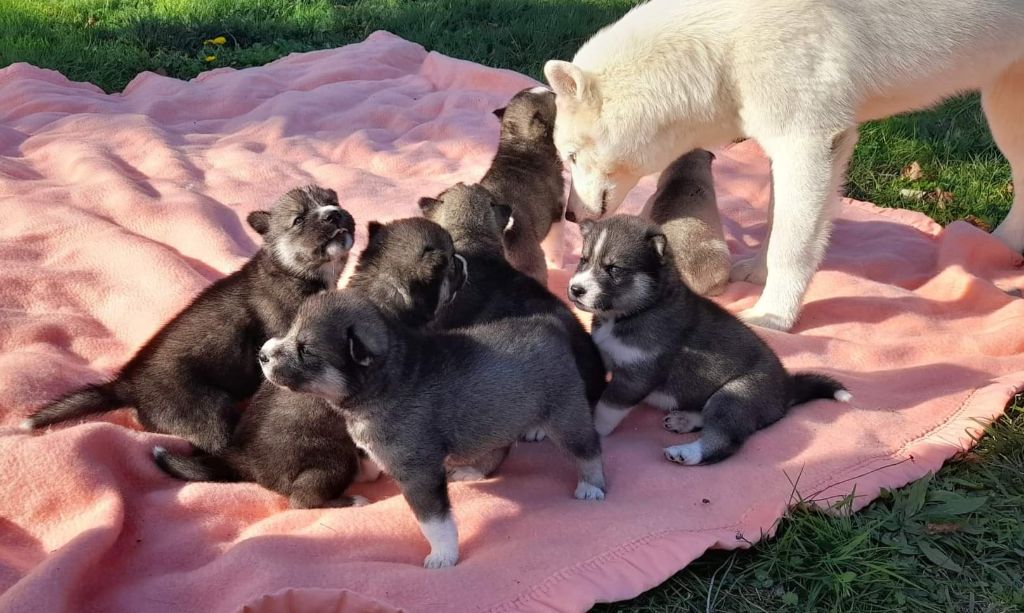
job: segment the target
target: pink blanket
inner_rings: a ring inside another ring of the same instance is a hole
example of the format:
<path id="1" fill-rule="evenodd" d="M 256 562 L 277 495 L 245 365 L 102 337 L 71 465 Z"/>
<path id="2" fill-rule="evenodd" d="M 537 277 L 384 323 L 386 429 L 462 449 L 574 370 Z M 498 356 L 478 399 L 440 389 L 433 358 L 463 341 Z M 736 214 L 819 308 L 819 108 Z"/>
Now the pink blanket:
<path id="1" fill-rule="evenodd" d="M 919 214 L 846 202 L 826 262 L 813 281 L 799 325 L 793 333 L 763 333 L 789 366 L 826 371 L 850 386 L 854 403 L 811 402 L 756 436 L 732 459 L 711 467 L 681 467 L 663 460 L 660 447 L 687 439 L 663 430 L 655 409 L 637 410 L 604 445 L 610 492 L 602 504 L 573 500 L 574 467 L 548 443 L 518 445 L 495 479 L 450 487 L 464 556 L 456 568 L 429 572 L 419 566 L 428 549 L 406 504 L 387 479 L 356 489 L 375 502 L 365 508 L 294 511 L 280 497 L 251 484 L 185 484 L 160 474 L 149 454 L 156 443 L 182 450 L 182 440 L 140 431 L 126 412 L 32 436 L 13 428 L 30 410 L 61 392 L 108 375 L 208 282 L 238 267 L 255 250 L 255 235 L 239 220 L 293 186 L 315 181 L 335 189 L 361 225 L 356 247 L 363 245 L 366 221 L 414 215 L 417 197 L 483 174 L 496 145 L 498 124 L 490 112 L 531 79 L 445 57 L 382 32 L 357 45 L 288 57 L 259 69 L 211 71 L 188 83 L 146 73 L 116 96 L 23 63 L 0 70 L 0 465 L 0 611 L 438 611 L 581 610 L 596 602 L 629 598 L 655 585 L 712 547 L 740 548 L 770 532 L 791 499 L 792 479 L 800 496 L 827 501 L 856 490 L 856 507 L 939 466 L 994 417 L 1024 380 L 1024 302 L 1003 290 L 1024 287 L 1021 259 L 986 234 L 962 222 L 944 229 Z M 726 229 L 734 253 L 746 252 L 763 237 L 768 164 L 753 144 L 742 144 L 719 152 L 715 172 Z M 734 312 L 752 304 L 759 288 L 736 283 L 720 300 Z M 647 181 L 631 197 L 635 211 L 652 189 Z M 563 293 L 566 273 L 554 272 L 551 288 Z M 579 238 L 572 229 L 566 246 L 576 248 Z"/>

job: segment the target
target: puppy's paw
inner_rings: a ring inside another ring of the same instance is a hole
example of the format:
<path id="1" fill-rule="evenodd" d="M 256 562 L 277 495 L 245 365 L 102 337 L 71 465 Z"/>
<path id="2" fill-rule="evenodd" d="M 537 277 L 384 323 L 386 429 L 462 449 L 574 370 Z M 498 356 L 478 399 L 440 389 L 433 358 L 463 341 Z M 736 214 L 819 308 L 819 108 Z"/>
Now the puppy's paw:
<path id="1" fill-rule="evenodd" d="M 763 311 L 756 306 L 739 313 L 739 318 L 748 325 L 753 326 L 781 331 L 788 331 L 795 322 L 796 314 L 779 314 Z"/>
<path id="2" fill-rule="evenodd" d="M 354 495 L 350 497 L 352 498 L 351 506 L 356 507 L 360 507 L 370 505 L 371 501 L 365 497 L 360 495 Z"/>
<path id="3" fill-rule="evenodd" d="M 454 566 L 458 561 L 458 550 L 450 551 L 432 551 L 424 560 L 424 567 L 430 569 L 444 568 Z"/>
<path id="4" fill-rule="evenodd" d="M 666 416 L 663 421 L 665 428 L 670 431 L 681 434 L 688 433 L 702 427 L 703 421 L 701 413 L 690 411 L 673 411 Z"/>
<path id="5" fill-rule="evenodd" d="M 537 427 L 529 430 L 523 435 L 522 440 L 529 442 L 540 442 L 546 439 L 546 432 L 543 427 Z"/>
<path id="6" fill-rule="evenodd" d="M 480 470 L 472 466 L 458 466 L 451 469 L 447 472 L 448 482 L 465 482 L 480 481 L 488 478 Z"/>
<path id="7" fill-rule="evenodd" d="M 767 267 L 766 260 L 759 253 L 737 260 L 732 266 L 729 277 L 731 281 L 741 281 L 759 285 L 764 285 L 767 278 Z"/>
<path id="8" fill-rule="evenodd" d="M 696 465 L 700 463 L 702 459 L 702 448 L 700 440 L 694 442 L 668 447 L 664 449 L 665 457 L 670 461 L 685 465 Z"/>
<path id="9" fill-rule="evenodd" d="M 604 500 L 605 496 L 604 490 L 597 486 L 580 480 L 574 493 L 574 498 L 581 500 Z"/>

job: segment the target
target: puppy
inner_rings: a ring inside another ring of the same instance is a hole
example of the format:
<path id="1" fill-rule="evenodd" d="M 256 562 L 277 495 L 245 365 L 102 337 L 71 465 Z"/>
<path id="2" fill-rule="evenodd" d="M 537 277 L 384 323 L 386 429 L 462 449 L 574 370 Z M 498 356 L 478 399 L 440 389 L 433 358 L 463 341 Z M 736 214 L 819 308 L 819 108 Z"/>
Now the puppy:
<path id="1" fill-rule="evenodd" d="M 552 225 L 560 220 L 564 203 L 563 164 L 554 145 L 553 136 L 556 113 L 554 92 L 544 87 L 536 87 L 518 92 L 504 108 L 494 111 L 501 121 L 501 133 L 498 149 L 489 169 L 479 183 L 495 197 L 496 201 L 511 208 L 510 227 L 505 231 L 503 239 L 505 256 L 513 267 L 546 285 L 547 281 L 547 265 L 541 245 Z"/>
<path id="2" fill-rule="evenodd" d="M 260 361 L 269 381 L 295 391 L 315 394 L 327 400 L 344 415 L 354 442 L 397 481 L 432 549 L 423 564 L 430 568 L 452 566 L 458 559 L 458 540 L 447 491 L 445 460 L 450 457 L 469 458 L 500 452 L 530 426 L 540 425 L 576 460 L 580 476 L 574 495 L 581 499 L 603 499 L 605 486 L 600 447 L 582 385 L 571 362 L 565 329 L 557 319 L 547 315 L 511 319 L 449 332 L 425 332 L 410 329 L 384 317 L 362 293 L 348 289 L 313 296 L 303 304 L 287 336 L 269 340 L 260 352 Z"/>
<path id="3" fill-rule="evenodd" d="M 354 220 L 339 206 L 335 192 L 314 185 L 292 190 L 276 202 L 271 211 L 255 211 L 246 220 L 264 238 L 264 245 L 241 269 L 206 288 L 193 302 L 161 329 L 133 356 L 112 381 L 79 389 L 33 413 L 21 426 L 28 431 L 59 422 L 133 405 L 141 423 L 147 430 L 182 436 L 204 451 L 213 452 L 226 446 L 237 419 L 237 403 L 253 395 L 263 379 L 255 356 L 265 341 L 286 331 L 302 299 L 336 285 L 353 242 Z"/>
<path id="4" fill-rule="evenodd" d="M 228 447 L 218 454 L 199 453 L 188 456 L 171 454 L 162 448 L 154 448 L 155 461 L 165 472 L 179 479 L 195 481 L 253 481 L 288 498 L 293 509 L 362 504 L 365 500 L 343 494 L 354 481 L 375 479 L 380 471 L 350 439 L 343 417 L 320 397 L 292 391 L 264 382 L 242 417 Z M 387 223 L 369 222 L 369 243 L 361 254 L 349 286 L 368 298 L 388 317 L 407 325 L 423 326 L 454 297 L 465 278 L 465 269 L 447 232 L 432 222 L 420 217 Z"/>
<path id="5" fill-rule="evenodd" d="M 584 328 L 566 304 L 534 279 L 512 267 L 503 255 L 502 232 L 512 212 L 509 206 L 499 203 L 489 191 L 479 185 L 467 185 L 458 183 L 435 198 L 420 198 L 419 205 L 424 215 L 448 231 L 459 254 L 464 257 L 471 272 L 457 299 L 439 313 L 433 325 L 438 328 L 454 328 L 476 323 L 490 322 L 517 317 L 540 314 L 551 315 L 561 322 L 589 402 L 597 403 L 606 383 L 606 371 L 599 352 Z"/>
<path id="6" fill-rule="evenodd" d="M 613 431 L 635 404 L 643 401 L 669 411 L 664 423 L 667 429 L 681 433 L 703 428 L 701 437 L 693 442 L 664 449 L 667 459 L 686 465 L 717 462 L 733 454 L 751 434 L 779 420 L 791 406 L 822 397 L 846 402 L 852 397 L 839 382 L 819 374 L 789 374 L 767 344 L 738 319 L 709 300 L 693 293 L 681 282 L 664 232 L 656 225 L 637 217 L 617 215 L 598 223 L 587 220 L 580 225 L 585 240 L 579 266 L 569 285 L 570 299 L 582 309 L 594 313 L 593 336 L 614 376 L 596 408 L 595 425 L 603 436 Z"/>
<path id="7" fill-rule="evenodd" d="M 158 466 L 173 477 L 190 481 L 250 481 L 288 497 L 291 508 L 344 507 L 367 503 L 362 497 L 344 495 L 351 482 L 375 480 L 381 471 L 358 450 L 347 433 L 344 420 L 319 397 L 289 391 L 264 382 L 243 414 L 227 448 L 216 454 L 199 453 L 189 456 L 172 454 L 162 447 L 154 447 L 153 454 Z"/>
<path id="8" fill-rule="evenodd" d="M 731 267 L 731 256 L 725 241 L 717 205 L 711 169 L 714 154 L 702 149 L 697 149 L 677 159 L 659 177 L 657 190 L 645 205 L 643 215 L 659 225 L 665 235 L 682 279 L 691 290 L 703 296 L 711 296 L 721 294 L 728 283 Z"/>
<path id="9" fill-rule="evenodd" d="M 388 316 L 410 326 L 420 327 L 433 320 L 440 310 L 452 302 L 465 280 L 468 269 L 465 258 L 457 254 L 450 234 L 436 223 L 422 218 L 407 218 L 384 224 L 371 220 L 368 225 L 368 244 L 361 254 L 355 271 L 347 286 L 360 291 Z"/>

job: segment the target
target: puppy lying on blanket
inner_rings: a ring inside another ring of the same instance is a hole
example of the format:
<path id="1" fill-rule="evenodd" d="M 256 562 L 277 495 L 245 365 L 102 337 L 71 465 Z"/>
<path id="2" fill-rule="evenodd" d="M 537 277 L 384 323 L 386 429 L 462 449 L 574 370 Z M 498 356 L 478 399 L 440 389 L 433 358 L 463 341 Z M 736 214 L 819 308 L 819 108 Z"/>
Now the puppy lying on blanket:
<path id="1" fill-rule="evenodd" d="M 660 174 L 656 191 L 645 205 L 643 216 L 658 224 L 665 235 L 682 279 L 691 290 L 703 296 L 713 296 L 723 292 L 729 281 L 731 256 L 725 240 L 717 205 L 711 169 L 714 154 L 702 149 L 697 149 L 680 157 Z"/>
<path id="2" fill-rule="evenodd" d="M 694 294 L 680 281 L 666 237 L 658 226 L 635 216 L 616 215 L 598 223 L 588 220 L 581 223 L 584 243 L 578 269 L 570 281 L 569 296 L 581 309 L 594 313 L 593 336 L 614 376 L 596 408 L 595 424 L 602 436 L 611 433 L 637 403 L 644 401 L 669 411 L 664 427 L 679 434 L 703 428 L 702 436 L 694 442 L 665 448 L 667 459 L 686 465 L 717 462 L 733 454 L 750 435 L 780 419 L 791 406 L 819 398 L 847 401 L 852 397 L 837 381 L 819 374 L 789 374 L 767 344 L 738 319 L 710 300 Z"/>
<path id="3" fill-rule="evenodd" d="M 577 462 L 580 477 L 574 496 L 583 499 L 603 499 L 605 485 L 599 444 L 582 384 L 572 363 L 564 326 L 552 316 L 514 318 L 457 331 L 432 333 L 413 330 L 385 318 L 371 302 L 353 289 L 315 295 L 304 303 L 286 337 L 266 342 L 261 359 L 266 378 L 277 385 L 323 397 L 343 413 L 354 441 L 398 483 L 432 549 L 423 564 L 428 567 L 452 566 L 458 559 L 458 540 L 447 491 L 445 461 L 450 455 L 469 459 L 506 447 L 530 426 L 540 424 Z"/>
<path id="4" fill-rule="evenodd" d="M 420 198 L 419 205 L 425 216 L 447 230 L 453 239 L 457 252 L 465 258 L 471 272 L 457 299 L 439 313 L 433 325 L 438 328 L 450 329 L 473 324 L 539 314 L 553 315 L 561 323 L 567 335 L 579 377 L 583 380 L 588 401 L 595 404 L 605 387 L 606 371 L 600 355 L 591 338 L 568 306 L 534 279 L 512 267 L 503 255 L 502 233 L 511 213 L 511 208 L 498 202 L 489 191 L 480 186 L 458 183 L 435 198 Z"/>
<path id="5" fill-rule="evenodd" d="M 36 429 L 66 420 L 129 406 L 134 406 L 140 422 L 148 430 L 181 436 L 200 449 L 213 453 L 227 444 L 238 417 L 237 403 L 252 396 L 263 379 L 256 360 L 258 350 L 268 338 L 285 333 L 304 297 L 336 286 L 353 242 L 354 219 L 338 205 L 336 192 L 313 185 L 288 191 L 269 211 L 253 211 L 246 220 L 263 238 L 265 244 L 241 269 L 206 288 L 193 302 L 154 335 L 121 370 L 114 380 L 75 391 L 33 413 L 23 424 L 23 429 Z"/>
<path id="6" fill-rule="evenodd" d="M 545 87 L 537 87 L 519 92 L 509 102 L 505 108 L 496 110 L 495 114 L 501 119 L 501 134 L 497 152 L 488 171 L 479 183 L 492 194 L 497 202 L 511 207 L 511 225 L 503 235 L 505 257 L 513 267 L 535 279 L 543 285 L 547 284 L 547 266 L 541 244 L 554 223 L 560 221 L 564 202 L 563 164 L 554 145 L 553 134 L 556 114 L 554 93 Z"/>
<path id="7" fill-rule="evenodd" d="M 353 443 L 347 431 L 344 418 L 319 396 L 291 391 L 265 381 L 242 416 L 228 447 L 218 454 L 197 453 L 190 456 L 174 455 L 159 447 L 153 450 L 157 464 L 171 476 L 190 481 L 251 481 L 288 497 L 292 508 L 340 507 L 363 503 L 363 499 L 343 494 L 353 482 L 376 479 L 380 471 Z M 465 279 L 465 272 L 447 232 L 427 219 L 413 218 L 396 221 L 386 225 L 369 222 L 369 243 L 362 253 L 349 285 L 367 296 L 389 317 L 410 325 L 425 325 L 438 309 L 450 302 Z"/>

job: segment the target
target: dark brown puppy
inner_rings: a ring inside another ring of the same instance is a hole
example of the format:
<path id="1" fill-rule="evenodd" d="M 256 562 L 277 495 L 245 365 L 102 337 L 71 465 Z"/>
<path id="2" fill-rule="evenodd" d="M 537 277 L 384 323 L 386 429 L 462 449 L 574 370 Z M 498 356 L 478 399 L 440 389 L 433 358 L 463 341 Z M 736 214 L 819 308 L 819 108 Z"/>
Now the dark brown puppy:
<path id="1" fill-rule="evenodd" d="M 494 111 L 501 120 L 501 134 L 497 152 L 488 171 L 480 181 L 480 185 L 490 191 L 497 201 L 511 208 L 511 221 L 503 236 L 505 256 L 514 268 L 547 285 L 547 265 L 541 245 L 553 223 L 560 222 L 564 201 L 563 165 L 553 141 L 553 134 L 556 112 L 554 93 L 545 87 L 536 87 L 518 92 L 503 109 Z"/>
<path id="2" fill-rule="evenodd" d="M 256 357 L 265 340 L 286 332 L 301 302 L 305 297 L 335 286 L 353 242 L 354 220 L 339 206 L 336 193 L 314 185 L 292 190 L 276 202 L 271 211 L 255 211 L 246 220 L 263 238 L 265 244 L 241 269 L 206 288 L 193 302 L 161 329 L 133 357 L 112 381 L 79 389 L 38 410 L 21 425 L 27 431 L 67 420 L 134 405 L 141 424 L 148 430 L 181 436 L 199 448 L 210 452 L 224 448 L 238 419 L 237 404 L 253 395 L 263 379 Z"/>

